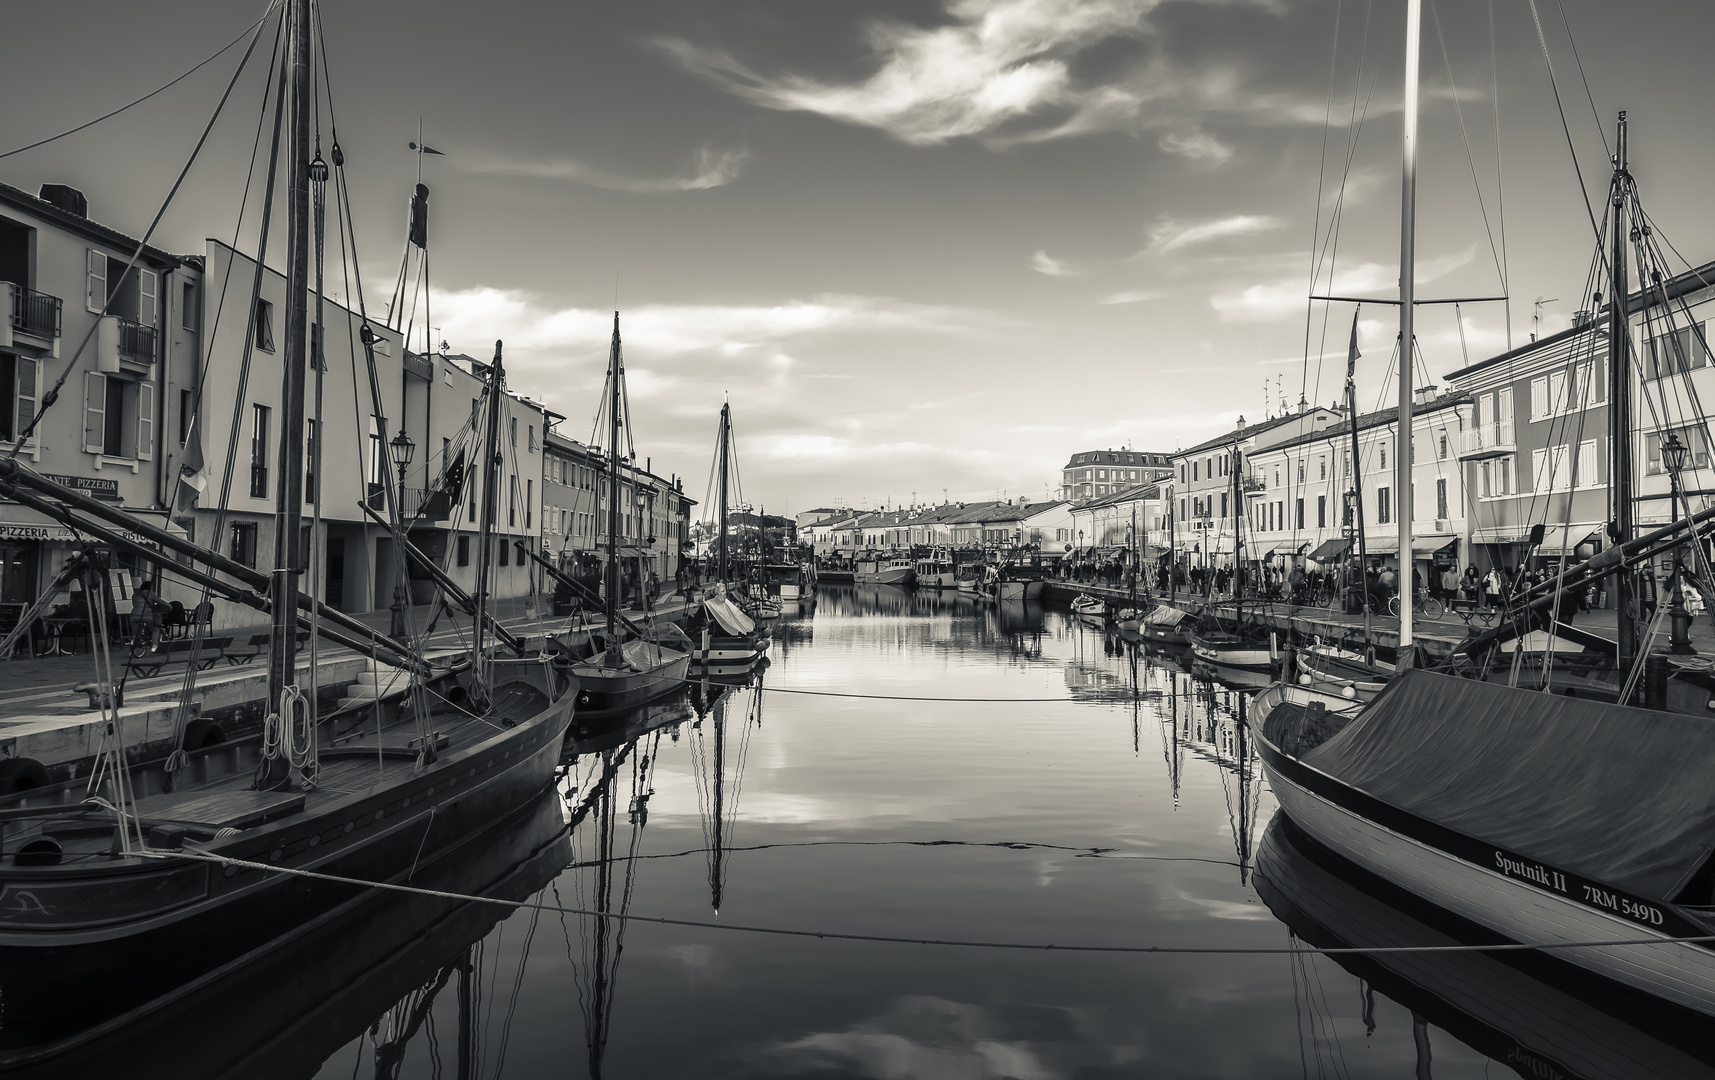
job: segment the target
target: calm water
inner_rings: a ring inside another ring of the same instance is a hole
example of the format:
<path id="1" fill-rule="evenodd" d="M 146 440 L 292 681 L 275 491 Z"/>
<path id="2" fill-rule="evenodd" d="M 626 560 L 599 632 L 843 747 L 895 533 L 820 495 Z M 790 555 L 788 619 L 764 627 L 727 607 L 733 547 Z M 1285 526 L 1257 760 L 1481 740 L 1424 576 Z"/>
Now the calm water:
<path id="1" fill-rule="evenodd" d="M 503 892 L 565 907 L 769 927 L 995 941 L 1278 948 L 1326 938 L 1314 919 L 1360 923 L 1385 938 L 1404 917 L 1286 854 L 1273 800 L 1237 735 L 1243 693 L 1192 676 L 1174 656 L 1141 656 L 1113 634 L 1037 608 L 995 611 L 955 597 L 851 587 L 824 590 L 813 609 L 781 619 L 765 685 L 656 707 L 621 730 L 593 731 L 568 751 L 561 791 L 491 844 L 492 862 L 526 861 Z M 259 1048 L 245 1075 L 452 1077 L 1169 1077 L 1413 1077 L 1427 1045 L 1434 1076 L 1570 1075 L 1538 1070 L 1545 1047 L 1459 1011 L 1460 989 L 1493 984 L 1487 961 L 1417 968 L 1439 998 L 1382 971 L 1353 972 L 1316 955 L 1190 956 L 1089 955 L 788 938 L 535 911 L 457 913 L 400 902 L 384 916 L 302 949 L 286 966 L 330 965 L 329 987 L 250 996 L 228 1033 Z M 785 689 L 1016 701 L 913 701 L 797 695 Z M 1506 991 L 1526 1011 L 1577 1010 L 1576 1003 L 1539 1002 L 1529 981 Z M 1297 902 L 1296 935 L 1275 913 Z M 487 864 L 468 870 L 480 882 L 497 876 Z"/>

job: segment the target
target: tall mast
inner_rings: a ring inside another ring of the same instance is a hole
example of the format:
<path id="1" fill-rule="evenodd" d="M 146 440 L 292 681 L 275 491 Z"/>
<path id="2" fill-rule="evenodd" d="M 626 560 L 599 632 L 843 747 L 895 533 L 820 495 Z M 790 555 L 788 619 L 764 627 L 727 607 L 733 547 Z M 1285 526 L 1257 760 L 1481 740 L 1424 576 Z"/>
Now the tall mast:
<path id="1" fill-rule="evenodd" d="M 620 418 L 621 341 L 618 314 L 616 310 L 610 352 L 610 367 L 608 378 L 610 398 L 608 403 L 610 418 L 609 430 L 608 523 L 609 556 L 606 568 L 606 636 L 608 654 L 614 664 L 619 664 L 622 655 L 619 643 L 617 617 L 621 576 L 619 562 L 620 506 Z"/>
<path id="2" fill-rule="evenodd" d="M 301 556 L 304 404 L 309 268 L 311 74 L 309 51 L 309 0 L 291 0 L 288 11 L 291 85 L 291 125 L 288 160 L 288 274 L 281 390 L 282 421 L 277 459 L 279 470 L 272 581 L 272 628 L 265 713 L 277 709 L 287 689 L 296 683 L 296 618 Z M 257 787 L 279 786 L 287 782 L 287 774 L 265 765 Z M 284 731 L 293 719 L 281 714 L 279 721 Z"/>
<path id="3" fill-rule="evenodd" d="M 1236 606 L 1235 613 L 1235 623 L 1242 623 L 1244 564 L 1241 546 L 1241 523 L 1244 514 L 1242 485 L 1240 479 L 1242 460 L 1239 450 L 1239 437 L 1235 434 L 1230 465 L 1233 506 L 1234 550 L 1235 560 L 1233 592 Z"/>
<path id="4" fill-rule="evenodd" d="M 496 468 L 499 456 L 497 446 L 502 388 L 504 384 L 502 341 L 497 339 L 490 377 L 484 435 L 481 479 L 476 599 L 477 608 L 474 627 L 473 668 L 484 687 L 484 642 L 487 618 L 493 522 L 498 500 Z"/>
<path id="5" fill-rule="evenodd" d="M 1413 642 L 1413 554 L 1411 545 L 1414 504 L 1412 485 L 1412 413 L 1414 353 L 1414 274 L 1416 167 L 1421 16 L 1421 0 L 1408 0 L 1404 98 L 1400 267 L 1400 321 L 1399 374 L 1394 507 L 1398 525 L 1399 597 L 1399 649 L 1408 650 Z"/>
<path id="6" fill-rule="evenodd" d="M 1348 411 L 1350 416 L 1351 454 L 1351 465 L 1348 478 L 1352 485 L 1353 499 L 1353 519 L 1359 565 L 1358 586 L 1360 593 L 1360 604 L 1363 613 L 1366 643 L 1371 640 L 1367 547 L 1364 523 L 1364 505 L 1362 497 L 1362 480 L 1357 402 L 1355 388 L 1355 376 L 1349 364 L 1346 386 Z M 1354 312 L 1354 337 L 1358 313 Z"/>
<path id="7" fill-rule="evenodd" d="M 730 433 L 730 404 L 723 402 L 721 413 L 718 455 L 719 478 L 718 499 L 718 553 L 717 580 L 724 582 L 728 576 L 728 540 L 729 491 L 728 484 Z"/>
<path id="8" fill-rule="evenodd" d="M 1611 486 L 1614 517 L 1612 543 L 1623 544 L 1634 536 L 1629 341 L 1629 287 L 1626 243 L 1629 235 L 1626 214 L 1626 197 L 1630 182 L 1627 160 L 1627 112 L 1618 113 L 1614 173 L 1611 189 L 1611 269 L 1609 319 L 1609 439 L 1611 454 Z M 1629 672 L 1638 652 L 1638 630 L 1632 611 L 1634 580 L 1631 571 L 1623 569 L 1614 576 L 1618 611 L 1617 659 L 1619 672 Z"/>

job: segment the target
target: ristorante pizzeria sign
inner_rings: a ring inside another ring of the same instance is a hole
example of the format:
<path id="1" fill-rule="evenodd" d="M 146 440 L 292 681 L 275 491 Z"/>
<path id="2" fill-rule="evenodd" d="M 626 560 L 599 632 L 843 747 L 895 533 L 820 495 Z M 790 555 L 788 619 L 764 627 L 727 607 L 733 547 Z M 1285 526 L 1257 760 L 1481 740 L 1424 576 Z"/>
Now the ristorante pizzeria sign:
<path id="1" fill-rule="evenodd" d="M 30 541 L 81 542 L 96 542 L 78 534 L 68 527 L 55 525 L 45 525 L 0 523 L 0 540 Z M 134 541 L 147 543 L 147 539 L 125 530 L 115 530 L 119 535 Z"/>

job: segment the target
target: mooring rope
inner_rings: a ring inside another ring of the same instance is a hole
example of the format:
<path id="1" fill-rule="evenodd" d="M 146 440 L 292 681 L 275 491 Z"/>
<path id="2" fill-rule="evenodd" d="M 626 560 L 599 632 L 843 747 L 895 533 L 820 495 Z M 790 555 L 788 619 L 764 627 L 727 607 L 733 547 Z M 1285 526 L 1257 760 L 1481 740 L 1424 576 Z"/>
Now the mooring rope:
<path id="1" fill-rule="evenodd" d="M 565 906 L 529 900 L 513 900 L 367 880 L 232 858 L 209 852 L 179 852 L 141 851 L 138 856 L 159 859 L 190 859 L 261 871 L 287 874 L 311 879 L 462 902 L 485 903 L 520 910 L 531 910 L 669 926 L 773 936 L 876 943 L 1044 952 L 1161 955 L 1288 955 L 1315 952 L 1324 955 L 1361 955 L 1505 952 L 1610 947 L 1715 943 L 1715 935 L 1669 938 L 1662 937 L 1543 943 L 1512 943 L 1477 945 L 1294 947 L 1139 946 L 992 941 L 976 939 L 946 939 L 799 929 L 641 915 Z"/>

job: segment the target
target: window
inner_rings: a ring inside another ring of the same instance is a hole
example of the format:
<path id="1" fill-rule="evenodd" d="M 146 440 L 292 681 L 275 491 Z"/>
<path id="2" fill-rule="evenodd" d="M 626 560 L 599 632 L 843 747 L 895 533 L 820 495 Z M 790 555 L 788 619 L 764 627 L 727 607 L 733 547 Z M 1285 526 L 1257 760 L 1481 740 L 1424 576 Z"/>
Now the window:
<path id="1" fill-rule="evenodd" d="M 1416 451 L 1416 447 L 1415 434 L 1410 439 L 1409 445 L 1410 463 L 1414 466 L 1417 462 Z"/>
<path id="2" fill-rule="evenodd" d="M 254 347 L 270 352 L 275 351 L 275 345 L 272 326 L 273 305 L 268 301 L 258 298 L 255 303 L 254 316 Z"/>
<path id="3" fill-rule="evenodd" d="M 1479 492 L 1481 497 L 1491 497 L 1493 494 L 1491 482 L 1491 475 L 1490 462 L 1484 461 L 1479 463 L 1478 473 L 1479 477 Z"/>
<path id="4" fill-rule="evenodd" d="M 269 407 L 253 403 L 253 410 L 249 493 L 251 498 L 266 498 L 268 494 L 268 445 Z"/>
<path id="5" fill-rule="evenodd" d="M 1586 440 L 1580 443 L 1577 464 L 1576 485 L 1580 487 L 1592 487 L 1599 486 L 1600 482 L 1596 440 Z"/>
<path id="6" fill-rule="evenodd" d="M 184 282 L 182 290 L 181 323 L 183 330 L 194 332 L 198 330 L 200 323 L 197 305 L 197 292 L 195 284 L 191 282 Z"/>
<path id="7" fill-rule="evenodd" d="M 317 421 L 311 418 L 306 418 L 306 449 L 304 461 L 305 472 L 303 485 L 304 501 L 310 504 L 316 503 L 316 496 L 318 472 L 316 468 L 318 449 L 317 443 L 318 427 Z"/>
<path id="8" fill-rule="evenodd" d="M 1676 434 L 1681 444 L 1687 447 L 1686 468 L 1700 469 L 1709 467 L 1709 444 L 1705 429 L 1701 426 L 1672 429 L 1668 432 L 1648 433 L 1645 438 L 1647 464 L 1646 473 L 1650 475 L 1659 475 L 1665 473 L 1661 450 L 1668 434 Z"/>
<path id="9" fill-rule="evenodd" d="M 7 353 L 0 353 L 0 438 L 9 441 L 15 440 L 18 434 L 27 428 L 34 416 L 39 390 L 39 360 Z"/>
<path id="10" fill-rule="evenodd" d="M 1530 384 L 1531 396 L 1531 416 L 1532 420 L 1547 416 L 1550 412 L 1550 401 L 1548 381 L 1547 377 L 1540 377 L 1532 380 Z"/>
<path id="11" fill-rule="evenodd" d="M 531 528 L 532 523 L 533 479 L 526 479 L 526 484 L 524 501 L 525 519 L 525 529 Z"/>
<path id="12" fill-rule="evenodd" d="M 252 568 L 256 567 L 257 524 L 253 523 L 233 523 L 230 528 L 230 546 L 229 557 L 242 565 Z"/>
<path id="13" fill-rule="evenodd" d="M 1390 492 L 1389 488 L 1382 487 L 1377 489 L 1377 523 L 1383 524 L 1390 523 L 1391 519 Z"/>
<path id="14" fill-rule="evenodd" d="M 187 389 L 182 389 L 179 393 L 178 434 L 178 442 L 181 447 L 187 445 L 191 432 L 194 415 L 194 391 Z"/>
<path id="15" fill-rule="evenodd" d="M 1446 478 L 1439 478 L 1437 482 L 1437 511 L 1435 515 L 1437 519 L 1446 519 L 1450 517 L 1448 510 L 1448 486 Z"/>
<path id="16" fill-rule="evenodd" d="M 1319 495 L 1317 498 L 1317 525 L 1318 529 L 1327 527 L 1327 495 Z"/>
<path id="17" fill-rule="evenodd" d="M 1305 461 L 1302 457 L 1297 460 L 1297 481 L 1301 486 L 1305 481 Z"/>
<path id="18" fill-rule="evenodd" d="M 1326 457 L 1319 457 L 1319 480 L 1327 480 L 1327 462 Z"/>
<path id="19" fill-rule="evenodd" d="M 1448 456 L 1449 441 L 1447 435 L 1444 431 L 1439 437 L 1438 444 L 1438 460 L 1446 460 Z"/>
<path id="20" fill-rule="evenodd" d="M 528 450 L 534 452 L 537 448 L 534 426 L 533 424 L 528 426 Z"/>
<path id="21" fill-rule="evenodd" d="M 1498 391 L 1496 397 L 1496 421 L 1507 425 L 1514 421 L 1513 390 L 1509 387 Z"/>
<path id="22" fill-rule="evenodd" d="M 1706 324 L 1700 323 L 1652 336 L 1647 343 L 1647 378 L 1662 378 L 1710 364 L 1710 357 L 1706 335 Z"/>
<path id="23" fill-rule="evenodd" d="M 89 311 L 100 313 L 106 308 L 109 296 L 107 283 L 108 273 L 108 260 L 105 254 L 89 249 L 87 253 L 86 306 Z"/>
<path id="24" fill-rule="evenodd" d="M 498 550 L 498 565 L 502 567 L 510 566 L 510 544 L 503 539 L 496 545 Z"/>
<path id="25" fill-rule="evenodd" d="M 1186 499 L 1182 498 L 1179 501 L 1179 515 L 1182 520 L 1188 517 L 1186 506 L 1187 506 Z"/>
<path id="26" fill-rule="evenodd" d="M 516 432 L 517 426 L 517 417 L 513 416 L 509 418 L 509 437 L 510 445 L 515 447 L 517 444 Z"/>
<path id="27" fill-rule="evenodd" d="M 1379 451 L 1380 459 L 1379 464 L 1380 468 L 1385 469 L 1388 463 L 1387 458 L 1387 446 L 1385 442 L 1379 445 Z"/>
<path id="28" fill-rule="evenodd" d="M 470 536 L 461 535 L 457 537 L 456 552 L 456 566 L 465 567 L 470 564 Z"/>
<path id="29" fill-rule="evenodd" d="M 1223 491 L 1220 495 L 1220 517 L 1224 519 L 1229 516 L 1228 493 Z"/>
<path id="30" fill-rule="evenodd" d="M 517 478 L 512 476 L 508 489 L 508 527 L 515 527 L 517 522 Z"/>
<path id="31" fill-rule="evenodd" d="M 1297 498 L 1295 508 L 1295 528 L 1301 530 L 1305 528 L 1305 500 L 1302 498 Z"/>
<path id="32" fill-rule="evenodd" d="M 1532 454 L 1533 490 L 1537 492 L 1564 490 L 1570 486 L 1570 476 L 1568 460 L 1568 448 L 1565 444 L 1549 448 L 1537 449 Z"/>
<path id="33" fill-rule="evenodd" d="M 309 364 L 312 370 L 325 372 L 327 370 L 323 346 L 323 336 L 321 324 L 311 323 L 309 329 Z"/>
<path id="34" fill-rule="evenodd" d="M 1193 462 L 1191 466 L 1192 472 L 1191 480 L 1195 481 L 1199 479 L 1199 463 Z"/>
<path id="35" fill-rule="evenodd" d="M 86 371 L 84 430 L 84 451 L 102 456 L 148 460 L 153 458 L 153 432 L 155 421 L 154 385 Z M 21 374 L 16 379 L 19 423 L 27 423 L 32 413 L 23 411 L 33 405 L 34 398 L 22 393 L 24 358 L 19 357 L 15 363 Z M 31 380 L 33 384 L 35 369 L 31 367 Z"/>

